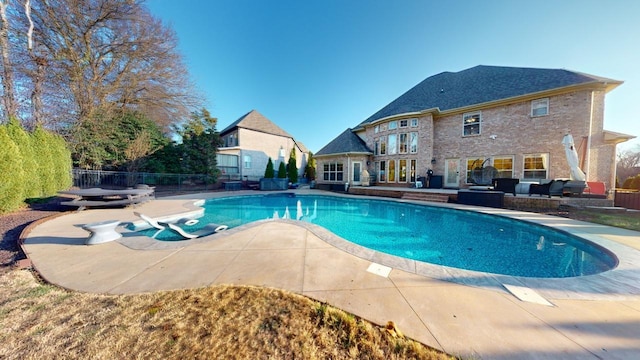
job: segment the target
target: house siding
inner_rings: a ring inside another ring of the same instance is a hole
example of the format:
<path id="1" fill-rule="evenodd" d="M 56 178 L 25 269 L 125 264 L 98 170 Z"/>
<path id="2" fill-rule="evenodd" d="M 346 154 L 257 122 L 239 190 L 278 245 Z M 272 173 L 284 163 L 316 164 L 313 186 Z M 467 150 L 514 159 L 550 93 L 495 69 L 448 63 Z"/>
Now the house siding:
<path id="1" fill-rule="evenodd" d="M 220 153 L 234 154 L 239 156 L 239 164 L 240 176 L 246 176 L 252 179 L 263 177 L 269 157 L 273 161 L 276 172 L 281 161 L 286 165 L 292 148 L 296 147 L 296 162 L 299 175 L 303 175 L 305 165 L 306 167 L 307 154 L 303 153 L 291 138 L 242 128 L 238 128 L 237 133 L 237 146 L 234 148 L 221 148 Z M 244 168 L 244 158 L 245 154 L 251 156 L 251 168 Z M 284 157 L 280 156 L 280 148 L 284 149 Z"/>

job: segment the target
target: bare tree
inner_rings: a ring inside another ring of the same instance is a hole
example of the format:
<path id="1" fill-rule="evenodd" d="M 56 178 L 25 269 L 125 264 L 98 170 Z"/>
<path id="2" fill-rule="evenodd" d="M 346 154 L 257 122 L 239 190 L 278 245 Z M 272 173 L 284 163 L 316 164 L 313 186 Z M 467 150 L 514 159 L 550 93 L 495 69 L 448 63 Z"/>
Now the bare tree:
<path id="1" fill-rule="evenodd" d="M 2 60 L 2 84 L 4 92 L 2 97 L 4 108 L 4 116 L 7 121 L 10 117 L 15 117 L 17 113 L 17 103 L 15 97 L 13 69 L 11 58 L 9 35 L 10 31 L 9 17 L 7 15 L 7 9 L 9 5 L 9 0 L 0 0 L 0 45 Z"/>
<path id="2" fill-rule="evenodd" d="M 617 157 L 617 167 L 616 171 L 617 177 L 621 185 L 627 178 L 635 176 L 640 174 L 640 145 L 633 150 L 625 150 L 618 152 Z"/>
<path id="3" fill-rule="evenodd" d="M 177 40 L 174 32 L 152 16 L 137 0 L 33 0 L 33 19 L 35 31 L 49 55 L 49 63 L 56 62 L 50 71 L 55 71 L 60 86 L 66 86 L 73 97 L 75 121 L 83 121 L 99 114 L 103 116 L 115 109 L 129 108 L 143 112 L 159 123 L 166 125 L 181 118 L 187 118 L 192 108 L 201 102 L 190 82 L 187 71 L 177 50 Z M 41 63 L 33 61 L 39 66 L 47 66 L 47 62 Z"/>

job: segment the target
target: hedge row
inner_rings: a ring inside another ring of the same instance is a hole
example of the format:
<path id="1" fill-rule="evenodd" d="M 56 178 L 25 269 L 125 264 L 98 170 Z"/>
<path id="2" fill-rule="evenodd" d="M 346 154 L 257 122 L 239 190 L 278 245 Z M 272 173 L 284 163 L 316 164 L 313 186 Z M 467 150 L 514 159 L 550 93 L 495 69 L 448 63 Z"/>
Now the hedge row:
<path id="1" fill-rule="evenodd" d="M 40 198 L 55 195 L 57 191 L 69 188 L 72 184 L 71 166 L 72 168 L 71 155 L 64 140 L 57 135 L 38 127 L 31 133 L 24 130 L 17 119 L 12 119 L 6 124 L 0 126 L 0 214 L 16 210 L 23 206 L 26 199 Z"/>

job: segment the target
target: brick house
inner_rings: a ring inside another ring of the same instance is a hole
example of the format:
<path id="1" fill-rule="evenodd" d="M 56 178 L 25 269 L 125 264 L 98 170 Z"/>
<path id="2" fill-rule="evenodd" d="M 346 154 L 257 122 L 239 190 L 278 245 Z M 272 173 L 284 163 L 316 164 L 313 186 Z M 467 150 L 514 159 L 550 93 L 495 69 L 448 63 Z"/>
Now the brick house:
<path id="1" fill-rule="evenodd" d="M 348 182 L 354 186 L 362 183 L 362 169 L 366 169 L 375 184 L 389 186 L 411 186 L 430 169 L 445 188 L 464 188 L 474 183 L 474 168 L 492 167 L 495 172 L 493 176 L 526 179 L 570 178 L 570 170 L 562 143 L 563 136 L 568 133 L 572 134 L 582 170 L 586 173 L 588 181 L 601 181 L 611 188 L 615 178 L 616 144 L 629 140 L 634 136 L 604 130 L 604 96 L 623 82 L 561 69 L 545 69 L 487 66 L 477 66 L 458 72 L 445 72 L 429 77 L 351 129 L 345 131 L 316 153 L 318 184 L 336 184 Z"/>
<path id="2" fill-rule="evenodd" d="M 257 111 L 252 110 L 222 130 L 220 134 L 223 144 L 218 150 L 217 157 L 218 168 L 223 172 L 223 176 L 232 179 L 244 179 L 255 181 L 264 176 L 269 157 L 273 162 L 276 173 L 281 161 L 287 165 L 292 148 L 295 149 L 298 172 L 302 175 L 307 162 L 308 151 L 304 145 L 296 140 L 289 134 Z"/>

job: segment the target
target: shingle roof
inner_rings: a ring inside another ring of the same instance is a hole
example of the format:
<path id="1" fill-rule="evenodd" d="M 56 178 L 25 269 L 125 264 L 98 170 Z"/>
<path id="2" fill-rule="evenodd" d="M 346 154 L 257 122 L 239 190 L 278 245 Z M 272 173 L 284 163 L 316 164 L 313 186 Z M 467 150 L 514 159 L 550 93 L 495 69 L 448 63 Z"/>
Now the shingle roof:
<path id="1" fill-rule="evenodd" d="M 342 133 L 328 144 L 318 151 L 314 156 L 319 156 L 323 155 L 347 153 L 373 153 L 367 146 L 366 143 L 349 128 Z"/>
<path id="2" fill-rule="evenodd" d="M 358 125 L 359 127 L 385 117 L 436 108 L 443 111 L 504 99 L 575 85 L 587 83 L 605 83 L 619 85 L 620 81 L 595 76 L 562 69 L 546 69 L 488 66 L 479 65 L 475 67 L 457 72 L 444 72 L 427 78 Z"/>
<path id="3" fill-rule="evenodd" d="M 256 131 L 279 136 L 288 137 L 294 140 L 302 152 L 307 152 L 305 145 L 295 140 L 292 136 L 256 110 L 252 110 L 232 123 L 220 132 L 220 135 L 223 136 L 227 133 L 234 130 L 236 128 L 242 128 Z"/>

